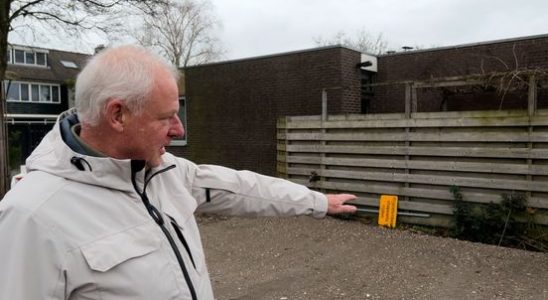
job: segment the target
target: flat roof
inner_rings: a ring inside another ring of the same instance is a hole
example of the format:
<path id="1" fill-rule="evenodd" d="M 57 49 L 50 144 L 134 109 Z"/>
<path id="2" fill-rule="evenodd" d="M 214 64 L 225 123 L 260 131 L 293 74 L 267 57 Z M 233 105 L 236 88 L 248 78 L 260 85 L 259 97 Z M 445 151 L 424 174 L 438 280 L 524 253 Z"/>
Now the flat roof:
<path id="1" fill-rule="evenodd" d="M 361 52 L 355 49 L 349 48 L 349 47 L 337 44 L 338 45 L 332 45 L 306 49 L 277 53 L 265 55 L 246 57 L 248 58 L 242 58 L 215 62 L 200 64 L 198 65 L 188 66 L 182 69 L 189 69 L 207 66 L 224 64 L 235 63 L 254 60 L 265 59 L 283 56 L 299 54 L 303 53 L 314 52 L 333 49 L 339 48 L 343 48 L 349 50 L 361 53 Z"/>
<path id="2" fill-rule="evenodd" d="M 402 55 L 407 55 L 425 52 L 437 51 L 441 51 L 462 48 L 479 46 L 493 44 L 504 43 L 535 39 L 548 38 L 548 34 L 539 34 L 541 35 L 536 35 L 503 39 L 494 40 L 479 42 L 437 47 L 416 50 L 400 51 L 393 53 L 388 53 L 377 55 L 360 51 L 340 44 L 292 51 L 277 53 L 266 55 L 255 56 L 244 58 L 214 62 L 191 66 L 187 66 L 186 69 L 190 69 L 205 66 L 225 64 L 242 62 L 246 61 L 264 59 L 282 56 L 319 51 L 338 48 L 342 48 L 354 51 L 379 57 Z"/>
<path id="3" fill-rule="evenodd" d="M 456 49 L 463 48 L 480 46 L 494 44 L 506 43 L 520 41 L 537 39 L 548 38 L 548 34 L 541 34 L 539 35 L 535 35 L 520 37 L 511 38 L 494 40 L 479 42 L 462 44 L 446 46 L 442 46 L 438 47 L 421 49 L 416 50 L 400 51 L 393 53 L 388 53 L 377 55 L 380 57 L 402 55 L 406 55 L 419 53 L 426 52 L 439 51 Z"/>

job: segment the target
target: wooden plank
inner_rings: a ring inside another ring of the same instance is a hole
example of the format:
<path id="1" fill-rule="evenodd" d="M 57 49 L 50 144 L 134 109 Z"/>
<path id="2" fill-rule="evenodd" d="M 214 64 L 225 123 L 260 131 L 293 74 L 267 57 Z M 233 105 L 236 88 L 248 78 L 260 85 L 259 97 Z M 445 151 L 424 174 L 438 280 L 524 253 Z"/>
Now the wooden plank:
<path id="1" fill-rule="evenodd" d="M 512 174 L 548 175 L 548 165 L 530 165 L 526 164 L 494 163 L 446 161 L 426 161 L 412 160 L 408 161 L 404 160 L 384 159 L 348 158 L 335 158 L 327 157 L 323 159 L 317 157 L 295 156 L 279 157 L 277 161 L 282 161 L 290 163 L 315 164 L 320 164 L 342 166 L 363 167 L 399 169 L 432 170 L 458 172 L 495 173 Z"/>
<path id="2" fill-rule="evenodd" d="M 451 176 L 411 174 L 376 172 L 345 171 L 335 170 L 318 170 L 318 174 L 323 177 L 376 181 L 397 182 L 401 183 L 405 182 L 421 184 L 448 186 L 473 187 L 477 188 L 494 189 L 522 191 L 527 191 L 548 192 L 548 182 L 542 182 L 521 180 L 501 179 L 497 179 L 470 177 L 455 177 Z M 289 167 L 287 173 L 298 175 L 309 175 L 312 169 L 297 168 Z"/>
<path id="3" fill-rule="evenodd" d="M 305 152 L 316 153 L 320 152 L 333 153 L 364 154 L 402 155 L 438 156 L 443 157 L 449 156 L 466 157 L 506 158 L 515 158 L 548 159 L 548 149 L 509 148 L 469 147 L 420 147 L 412 146 L 408 147 L 402 146 L 363 146 L 341 145 L 328 145 L 324 146 L 316 145 L 303 145 L 293 144 L 291 145 L 278 146 L 278 150 L 282 150 L 290 152 Z"/>
<path id="4" fill-rule="evenodd" d="M 529 197 L 527 203 L 528 206 L 533 208 L 537 208 L 548 209 L 548 198 L 533 197 Z"/>
<path id="5" fill-rule="evenodd" d="M 354 129 L 363 128 L 400 128 L 411 127 L 415 128 L 426 127 L 520 127 L 532 125 L 535 126 L 548 126 L 548 118 L 544 117 L 535 117 L 531 118 L 527 116 L 520 116 L 516 117 L 480 118 L 448 118 L 444 119 L 440 118 L 432 119 L 406 119 L 384 120 L 351 120 L 329 121 L 323 123 L 319 121 L 288 122 L 285 126 L 289 129 L 317 129 L 321 128 L 334 129 L 350 128 Z"/>
<path id="6" fill-rule="evenodd" d="M 465 111 L 452 111 L 430 112 L 415 112 L 411 113 L 411 119 L 443 119 L 476 118 L 496 118 L 519 117 L 527 116 L 529 111 L 521 109 L 522 110 L 499 110 Z M 398 120 L 406 118 L 404 113 L 384 113 L 382 114 L 355 114 L 333 115 L 329 115 L 329 120 L 340 121 L 381 120 Z M 321 121 L 321 115 L 309 115 L 307 116 L 287 116 L 287 122 L 312 121 Z M 548 116 L 548 109 L 544 108 L 537 109 L 537 110 L 535 115 L 539 117 Z"/>
<path id="7" fill-rule="evenodd" d="M 342 192 L 356 192 L 376 194 L 389 194 L 419 198 L 423 198 L 446 201 L 454 201 L 454 196 L 449 192 L 449 187 L 444 190 L 439 190 L 422 188 L 404 187 L 395 187 L 379 184 L 362 184 L 343 182 L 331 182 L 327 181 L 317 182 L 313 185 L 305 180 L 291 179 L 293 182 L 304 185 L 310 188 L 319 187 L 330 190 L 336 190 Z M 499 203 L 502 199 L 502 194 L 495 193 L 462 191 L 462 195 L 466 202 L 487 204 L 492 202 Z M 548 209 L 548 198 L 532 197 L 528 199 L 528 206 L 534 208 Z"/>
<path id="8" fill-rule="evenodd" d="M 362 184 L 339 182 L 318 182 L 313 185 L 305 180 L 291 179 L 293 182 L 307 186 L 310 188 L 319 187 L 329 190 L 334 190 L 342 192 L 358 192 L 376 194 L 390 194 L 395 195 L 446 201 L 454 201 L 454 197 L 450 192 L 448 187 L 446 190 L 439 190 L 420 188 L 412 188 L 394 187 L 377 184 Z M 462 195 L 466 202 L 486 204 L 491 203 L 499 203 L 502 199 L 502 194 L 462 191 Z M 548 209 L 548 198 L 532 197 L 528 199 L 528 207 L 543 209 Z"/>
<path id="9" fill-rule="evenodd" d="M 522 127 L 531 125 L 538 126 L 548 126 L 548 120 L 545 118 L 537 118 L 531 119 L 527 116 L 523 117 L 493 119 L 483 118 L 453 119 L 431 119 L 387 120 L 350 121 L 329 121 L 322 124 L 320 121 L 294 122 L 290 122 L 286 125 L 288 129 L 318 129 L 323 127 L 329 129 L 335 129 L 350 128 L 354 129 L 361 128 L 379 128 L 432 127 Z"/>
<path id="10" fill-rule="evenodd" d="M 464 142 L 548 142 L 548 137 L 545 133 L 535 132 L 529 135 L 527 132 L 481 132 L 471 131 L 469 132 L 442 132 L 434 133 L 410 132 L 408 135 L 408 141 L 437 142 L 451 142 L 455 141 Z M 400 133 L 286 133 L 288 134 L 278 133 L 278 139 L 299 140 L 326 141 L 407 141 L 407 135 L 404 131 Z"/>
<path id="11" fill-rule="evenodd" d="M 411 211 L 417 212 L 432 213 L 448 215 L 453 215 L 453 209 L 451 205 L 436 204 L 426 203 L 407 201 L 398 201 L 398 211 L 406 210 Z M 375 203 L 370 203 L 373 201 L 365 201 L 361 198 L 357 198 L 353 203 L 360 205 L 379 207 L 378 199 L 375 199 Z"/>
<path id="12" fill-rule="evenodd" d="M 453 209 L 451 204 L 436 204 L 420 202 L 404 201 L 399 200 L 398 203 L 398 210 L 406 210 L 419 212 L 432 213 L 451 215 L 453 214 Z M 349 203 L 353 204 L 365 206 L 369 206 L 378 208 L 379 204 L 380 192 L 378 197 L 359 197 L 351 202 Z M 298 183 L 303 182 L 293 180 L 291 181 Z M 326 185 L 321 187 L 327 188 L 331 188 Z M 385 194 L 391 194 L 389 193 L 382 193 Z"/>
<path id="13" fill-rule="evenodd" d="M 419 82 L 415 83 L 416 87 L 419 88 L 430 88 L 449 87 L 454 87 L 470 85 L 484 85 L 486 81 L 482 80 L 475 80 L 469 79 L 467 80 L 452 81 L 430 82 Z"/>

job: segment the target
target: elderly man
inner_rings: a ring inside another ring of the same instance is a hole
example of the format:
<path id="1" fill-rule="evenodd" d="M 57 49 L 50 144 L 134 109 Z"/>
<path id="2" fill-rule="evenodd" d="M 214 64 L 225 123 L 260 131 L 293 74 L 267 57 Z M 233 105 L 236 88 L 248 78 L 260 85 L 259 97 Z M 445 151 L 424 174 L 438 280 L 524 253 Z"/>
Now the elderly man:
<path id="1" fill-rule="evenodd" d="M 198 165 L 167 153 L 165 148 L 173 138 L 185 134 L 178 116 L 177 70 L 142 48 L 126 46 L 106 50 L 93 57 L 77 78 L 76 89 L 76 108 L 61 115 L 57 123 L 27 160 L 28 173 L 0 203 L 0 299 L 20 300 L 43 299 L 214 299 L 194 212 L 211 212 L 231 215 L 266 216 L 310 215 L 319 218 L 326 214 L 351 213 L 357 208 L 344 202 L 356 198 L 351 195 L 324 195 L 287 181 L 246 171 L 237 171 L 213 165 Z"/>

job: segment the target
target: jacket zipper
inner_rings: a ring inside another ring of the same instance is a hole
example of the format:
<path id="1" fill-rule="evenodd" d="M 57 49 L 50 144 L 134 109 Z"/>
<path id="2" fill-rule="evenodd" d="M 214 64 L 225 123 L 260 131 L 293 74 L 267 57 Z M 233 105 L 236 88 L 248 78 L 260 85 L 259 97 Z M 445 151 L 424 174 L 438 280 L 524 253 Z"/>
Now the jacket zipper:
<path id="1" fill-rule="evenodd" d="M 151 179 L 157 175 L 167 171 L 176 167 L 174 164 L 153 174 L 146 180 L 142 192 L 139 191 L 136 180 L 136 172 L 144 167 L 144 162 L 136 161 L 132 161 L 132 183 L 135 190 L 140 197 L 149 214 L 160 228 L 166 237 L 176 257 L 183 274 L 193 300 L 197 300 L 196 292 L 185 264 L 180 252 L 173 238 L 166 227 L 164 220 L 161 214 L 154 205 L 151 204 L 146 193 L 146 188 Z M 190 258 L 195 268 L 194 261 L 190 253 L 186 239 L 183 243 L 189 254 Z M 143 166 L 138 166 L 137 163 L 143 163 Z M 142 167 L 136 171 L 133 169 Z M 177 236 L 180 233 L 176 230 Z M 181 239 L 182 235 L 178 237 Z"/>
<path id="2" fill-rule="evenodd" d="M 171 223 L 180 241 L 183 245 L 193 265 L 195 270 L 197 270 L 197 268 L 189 246 L 179 226 L 175 220 L 171 217 L 170 216 Z"/>

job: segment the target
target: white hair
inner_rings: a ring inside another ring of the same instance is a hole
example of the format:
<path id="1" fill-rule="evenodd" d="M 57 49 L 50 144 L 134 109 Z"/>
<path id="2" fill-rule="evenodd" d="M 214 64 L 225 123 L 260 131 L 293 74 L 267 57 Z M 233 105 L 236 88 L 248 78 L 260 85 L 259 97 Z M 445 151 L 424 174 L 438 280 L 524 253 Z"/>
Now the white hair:
<path id="1" fill-rule="evenodd" d="M 92 58 L 77 77 L 75 88 L 76 107 L 80 121 L 93 126 L 97 125 L 103 113 L 106 102 L 112 99 L 120 99 L 124 101 L 132 113 L 137 114 L 142 113 L 145 102 L 149 100 L 156 83 L 155 73 L 159 70 L 164 70 L 172 74 L 173 78 L 177 81 L 179 77 L 179 72 L 174 66 L 166 62 L 161 58 L 144 48 L 137 46 L 122 46 L 103 50 Z"/>

